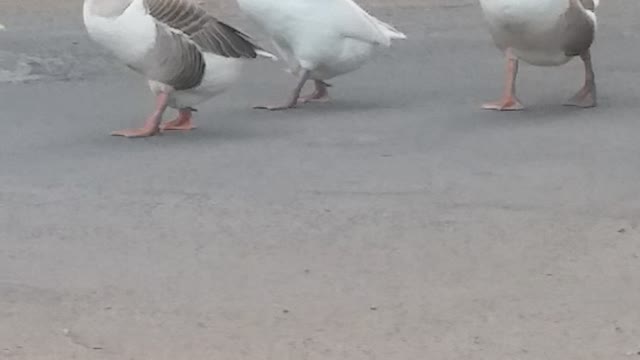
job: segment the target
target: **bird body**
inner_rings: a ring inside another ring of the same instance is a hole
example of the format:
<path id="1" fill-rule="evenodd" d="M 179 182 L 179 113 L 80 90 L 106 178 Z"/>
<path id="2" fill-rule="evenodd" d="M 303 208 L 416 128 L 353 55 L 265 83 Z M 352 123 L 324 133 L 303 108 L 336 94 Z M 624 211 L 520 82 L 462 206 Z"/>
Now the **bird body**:
<path id="1" fill-rule="evenodd" d="M 567 104 L 585 107 L 595 106 L 595 85 L 591 59 L 590 48 L 594 41 L 597 28 L 597 19 L 595 11 L 600 0 L 480 0 L 480 4 L 493 39 L 497 47 L 505 53 L 508 61 L 506 90 L 502 100 L 495 103 L 486 104 L 485 108 L 497 110 L 518 110 L 522 108 L 515 96 L 515 79 L 518 68 L 517 61 L 521 60 L 535 66 L 557 66 L 565 64 L 575 57 L 580 56 L 585 63 L 586 78 L 585 87 Z"/>
<path id="2" fill-rule="evenodd" d="M 288 66 L 290 72 L 301 77 L 302 85 L 308 78 L 316 81 L 316 95 L 307 100 L 326 100 L 326 80 L 357 70 L 369 61 L 375 54 L 377 47 L 390 47 L 392 39 L 405 39 L 406 36 L 391 26 L 373 17 L 351 0 L 237 0 L 241 10 L 251 19 L 263 29 Z M 298 102 L 299 91 L 294 91 L 295 99 L 291 99 L 287 106 L 272 108 L 277 109 L 292 107 Z"/>
<path id="3" fill-rule="evenodd" d="M 480 0 L 491 33 L 497 46 L 503 50 L 511 47 L 515 55 L 520 59 L 533 65 L 542 66 L 555 66 L 564 64 L 584 50 L 589 48 L 593 41 L 597 25 L 597 20 L 594 11 L 585 7 L 580 0 Z"/>
<path id="4" fill-rule="evenodd" d="M 155 95 L 165 94 L 167 99 L 164 106 L 179 109 L 183 115 L 190 117 L 191 108 L 226 90 L 239 76 L 244 61 L 261 56 L 276 58 L 253 44 L 247 35 L 220 21 L 208 13 L 192 0 L 85 0 L 83 14 L 87 31 L 92 39 L 109 50 L 120 60 L 130 68 L 144 75 L 149 81 L 150 88 Z"/>

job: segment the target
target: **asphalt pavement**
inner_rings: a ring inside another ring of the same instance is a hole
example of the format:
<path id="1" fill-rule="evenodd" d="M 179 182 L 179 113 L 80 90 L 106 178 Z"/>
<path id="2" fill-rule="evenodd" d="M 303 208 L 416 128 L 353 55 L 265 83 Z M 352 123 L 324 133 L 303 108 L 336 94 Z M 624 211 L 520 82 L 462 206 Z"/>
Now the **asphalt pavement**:
<path id="1" fill-rule="evenodd" d="M 240 82 L 231 90 L 199 107 L 194 131 L 133 140 L 108 136 L 111 131 L 140 124 L 154 104 L 145 81 L 88 39 L 81 22 L 81 1 L 25 1 L 0 3 L 0 98 L 0 359 L 195 359 L 307 360 L 406 359 L 634 359 L 640 351 L 640 31 L 640 4 L 630 0 L 607 0 L 601 6 L 599 31 L 593 55 L 601 104 L 595 109 L 566 108 L 560 105 L 582 86 L 582 66 L 578 60 L 560 68 L 521 67 L 518 91 L 527 111 L 503 113 L 484 111 L 479 105 L 500 95 L 504 61 L 491 42 L 475 0 L 368 2 L 365 8 L 409 35 L 359 71 L 331 81 L 331 103 L 306 105 L 284 113 L 253 110 L 252 105 L 283 100 L 296 82 L 279 64 L 266 60 L 249 63 Z M 224 19 L 260 38 L 260 34 L 232 8 L 220 4 L 209 6 Z"/>

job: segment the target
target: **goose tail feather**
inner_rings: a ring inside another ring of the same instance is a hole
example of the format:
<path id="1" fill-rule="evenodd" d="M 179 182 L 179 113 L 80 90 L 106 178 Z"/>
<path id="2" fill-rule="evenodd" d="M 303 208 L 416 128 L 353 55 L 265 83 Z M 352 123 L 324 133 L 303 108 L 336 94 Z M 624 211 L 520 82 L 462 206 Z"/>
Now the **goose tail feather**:
<path id="1" fill-rule="evenodd" d="M 374 20 L 382 32 L 387 38 L 392 40 L 395 39 L 404 40 L 402 39 L 407 39 L 407 36 L 403 33 L 399 31 L 391 25 L 377 19 L 375 17 Z"/>

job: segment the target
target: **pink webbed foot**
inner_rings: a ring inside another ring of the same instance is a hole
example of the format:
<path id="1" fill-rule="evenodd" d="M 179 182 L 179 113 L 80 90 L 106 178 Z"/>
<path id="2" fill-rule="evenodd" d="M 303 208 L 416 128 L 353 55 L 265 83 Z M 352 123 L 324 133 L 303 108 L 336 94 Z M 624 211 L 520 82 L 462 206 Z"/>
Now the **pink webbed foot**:
<path id="1" fill-rule="evenodd" d="M 516 96 L 516 88 L 515 84 L 519 66 L 519 61 L 512 53 L 511 49 L 507 49 L 505 53 L 507 60 L 505 71 L 505 76 L 504 91 L 500 100 L 483 104 L 482 108 L 487 110 L 508 111 L 516 111 L 521 110 L 524 108 Z"/>
<path id="2" fill-rule="evenodd" d="M 305 70 L 302 75 L 288 102 L 282 105 L 272 106 L 266 105 L 268 106 L 254 106 L 253 109 L 264 109 L 268 110 L 273 111 L 285 110 L 295 108 L 298 103 L 298 99 L 300 98 L 300 93 L 304 85 L 309 78 L 310 74 L 309 70 Z"/>
<path id="3" fill-rule="evenodd" d="M 595 107 L 597 104 L 595 92 L 595 86 L 590 86 L 586 85 L 582 89 L 571 98 L 564 103 L 565 106 L 571 106 L 583 108 L 588 108 Z"/>
<path id="4" fill-rule="evenodd" d="M 180 109 L 179 114 L 177 118 L 171 121 L 164 123 L 161 127 L 162 131 L 187 131 L 192 130 L 196 128 L 192 122 L 192 109 Z"/>
<path id="5" fill-rule="evenodd" d="M 331 100 L 328 94 L 319 94 L 315 92 L 314 93 L 306 96 L 301 97 L 298 99 L 298 103 L 304 104 L 305 103 L 313 102 L 324 103 L 328 102 Z"/>
<path id="6" fill-rule="evenodd" d="M 275 106 L 265 105 L 258 105 L 260 106 L 255 106 L 252 108 L 256 109 L 260 109 L 272 111 L 279 111 L 291 109 L 295 108 L 295 104 L 294 106 L 286 105 Z"/>
<path id="7" fill-rule="evenodd" d="M 156 108 L 154 112 L 145 122 L 142 128 L 134 129 L 128 129 L 117 131 L 111 133 L 112 136 L 120 136 L 130 138 L 137 138 L 154 136 L 160 133 L 160 127 L 159 127 L 162 115 L 166 108 L 168 103 L 169 95 L 166 93 L 160 93 L 157 97 L 156 102 L 157 100 Z"/>
<path id="8" fill-rule="evenodd" d="M 482 105 L 482 108 L 487 110 L 506 111 L 517 111 L 525 109 L 518 99 L 514 97 L 510 98 L 502 99 L 498 101 L 486 103 Z"/>
<path id="9" fill-rule="evenodd" d="M 295 103 L 290 103 L 282 105 L 260 105 L 252 107 L 255 109 L 260 109 L 272 111 L 278 111 L 290 109 L 295 108 L 297 104 L 297 102 L 293 102 Z"/>
<path id="10" fill-rule="evenodd" d="M 574 106 L 584 108 L 589 108 L 597 106 L 597 93 L 596 89 L 595 76 L 591 59 L 591 54 L 589 50 L 583 52 L 580 56 L 584 64 L 585 72 L 585 82 L 583 88 L 565 103 L 566 106 Z"/>
<path id="11" fill-rule="evenodd" d="M 298 99 L 298 103 L 302 103 L 315 102 L 324 103 L 330 101 L 330 99 L 327 88 L 331 86 L 324 82 L 325 81 L 315 80 L 315 90 L 311 95 L 303 96 Z"/>
<path id="12" fill-rule="evenodd" d="M 137 129 L 126 129 L 112 132 L 111 135 L 114 136 L 120 136 L 130 138 L 150 137 L 159 134 L 159 129 L 155 128 L 150 128 L 145 127 Z"/>

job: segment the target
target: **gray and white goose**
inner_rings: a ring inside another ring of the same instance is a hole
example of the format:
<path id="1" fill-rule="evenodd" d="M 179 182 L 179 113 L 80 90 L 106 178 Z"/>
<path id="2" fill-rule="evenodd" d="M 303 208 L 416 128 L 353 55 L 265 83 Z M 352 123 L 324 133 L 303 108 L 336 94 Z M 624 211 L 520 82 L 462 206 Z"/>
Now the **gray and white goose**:
<path id="1" fill-rule="evenodd" d="M 148 78 L 150 88 L 156 96 L 156 108 L 141 128 L 116 131 L 112 135 L 130 137 L 144 137 L 158 134 L 160 130 L 188 130 L 193 128 L 191 119 L 194 106 L 226 90 L 238 78 L 244 61 L 262 56 L 275 59 L 275 57 L 254 44 L 249 36 L 215 18 L 193 0 L 85 0 L 83 12 L 86 29 L 93 40 L 109 50 L 129 67 Z M 161 118 L 167 107 L 178 109 L 179 114 L 176 119 L 160 126 Z"/>
<path id="2" fill-rule="evenodd" d="M 515 93 L 515 83 L 518 70 L 518 61 L 522 60 L 530 64 L 540 66 L 560 66 L 578 56 L 582 59 L 585 69 L 585 80 L 583 88 L 565 104 L 580 107 L 596 107 L 596 86 L 590 50 L 595 37 L 597 26 L 596 10 L 600 0 L 479 0 L 495 44 L 504 52 L 507 59 L 506 78 L 503 95 L 500 100 L 482 105 L 484 109 L 499 110 L 519 110 L 523 108 Z"/>

